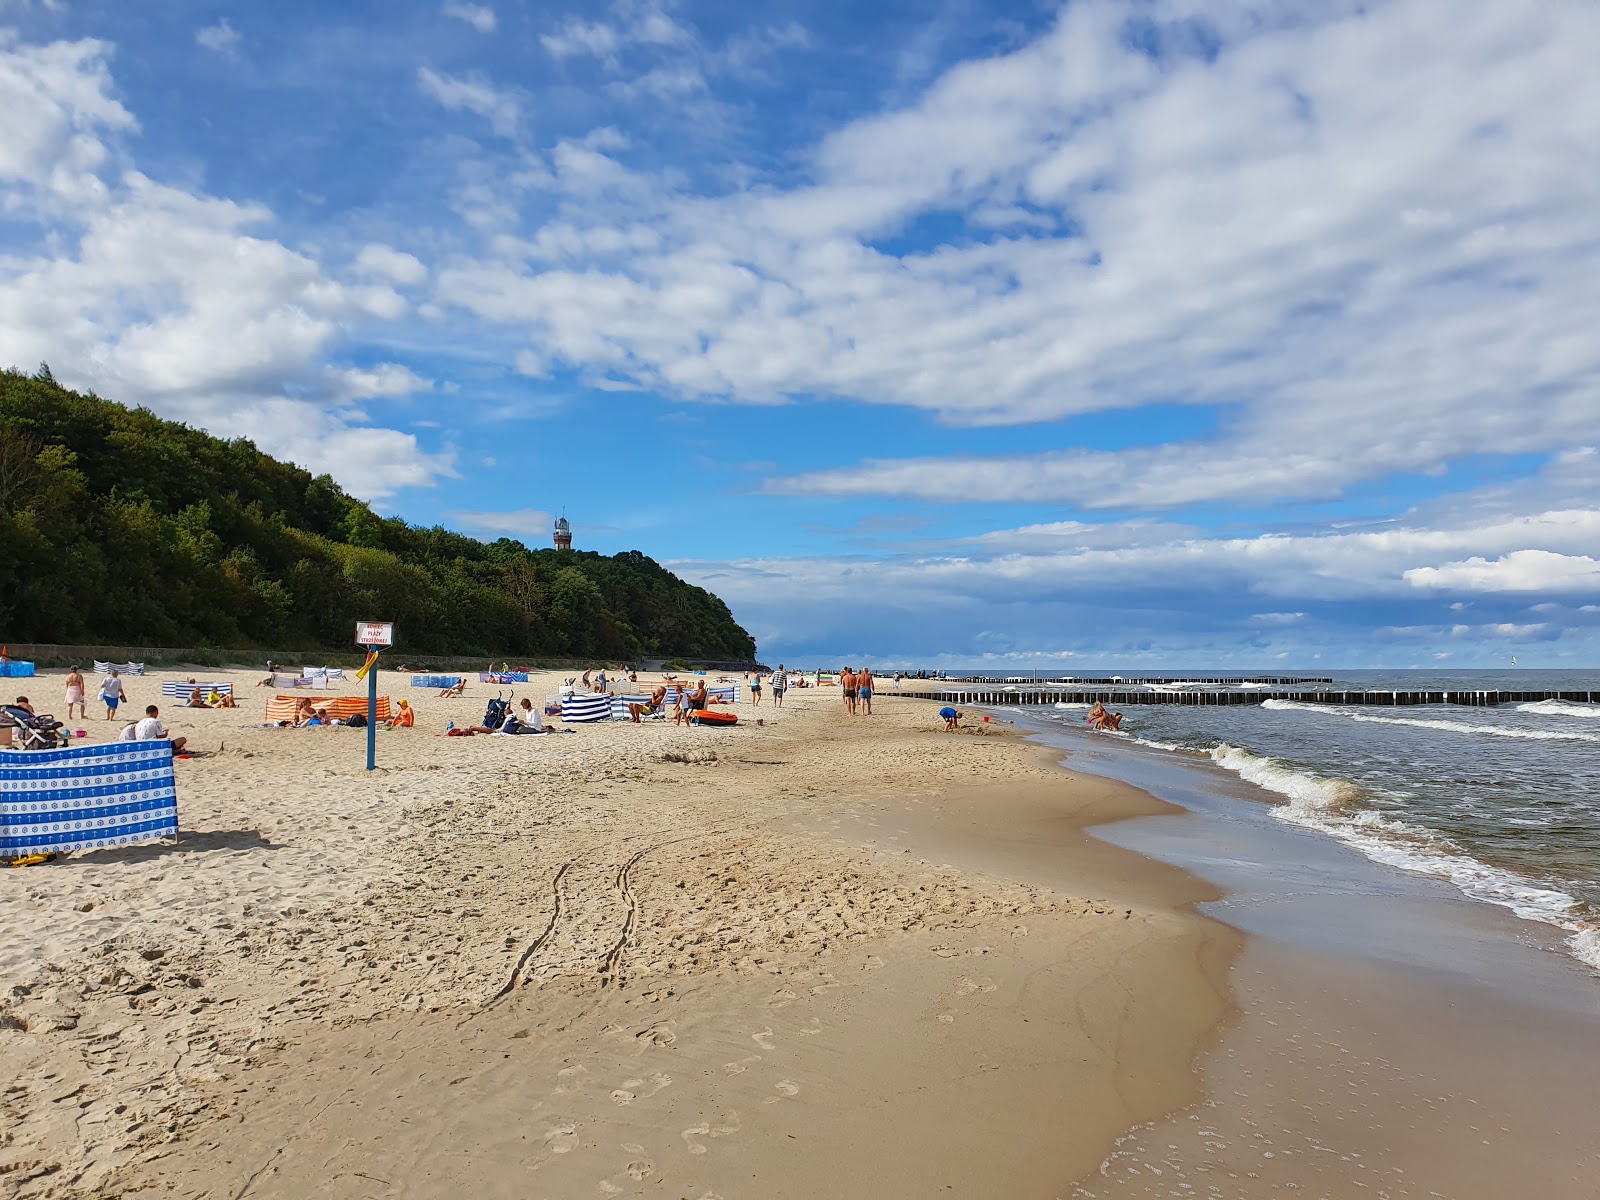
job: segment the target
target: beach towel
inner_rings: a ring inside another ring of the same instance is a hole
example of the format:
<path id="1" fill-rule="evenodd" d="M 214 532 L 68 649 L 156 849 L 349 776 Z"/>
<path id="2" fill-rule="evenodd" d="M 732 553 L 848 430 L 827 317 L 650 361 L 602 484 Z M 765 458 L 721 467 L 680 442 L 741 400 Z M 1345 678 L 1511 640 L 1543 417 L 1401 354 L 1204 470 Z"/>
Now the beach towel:
<path id="1" fill-rule="evenodd" d="M 563 697 L 561 701 L 561 718 L 565 723 L 587 723 L 611 719 L 613 715 L 613 697 L 605 694 L 580 693 L 572 696 Z"/>
<path id="2" fill-rule="evenodd" d="M 109 848 L 177 836 L 178 828 L 172 743 L 164 740 L 111 743 L 45 751 L 0 751 L 0 858 L 26 854 Z"/>
<path id="3" fill-rule="evenodd" d="M 176 681 L 167 681 L 162 684 L 161 694 L 165 697 L 173 697 L 186 702 L 193 691 L 199 689 L 203 699 L 213 690 L 222 695 L 233 696 L 233 685 L 229 682 L 214 682 L 202 681 L 191 683 Z"/>

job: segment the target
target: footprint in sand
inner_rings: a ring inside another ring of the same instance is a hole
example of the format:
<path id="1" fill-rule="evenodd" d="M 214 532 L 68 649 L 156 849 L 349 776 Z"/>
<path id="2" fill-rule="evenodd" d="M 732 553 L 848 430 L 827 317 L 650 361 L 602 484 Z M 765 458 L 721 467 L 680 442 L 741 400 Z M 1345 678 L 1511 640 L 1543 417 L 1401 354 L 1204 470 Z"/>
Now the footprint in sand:
<path id="1" fill-rule="evenodd" d="M 861 967 L 862 970 L 874 970 L 882 968 L 884 964 L 883 960 L 879 957 L 875 955 L 867 955 Z"/>
<path id="2" fill-rule="evenodd" d="M 773 1084 L 773 1089 L 780 1094 L 767 1097 L 763 1100 L 763 1104 L 772 1104 L 786 1098 L 792 1098 L 798 1094 L 799 1088 L 792 1080 L 782 1079 Z"/>
<path id="3" fill-rule="evenodd" d="M 797 998 L 796 993 L 786 988 L 777 992 L 772 999 L 768 1001 L 768 1006 L 777 1009 L 781 1009 Z"/>
<path id="4" fill-rule="evenodd" d="M 772 1039 L 775 1032 L 769 1027 L 762 1031 L 751 1034 L 751 1038 L 761 1049 L 770 1051 L 776 1048 Z"/>
<path id="5" fill-rule="evenodd" d="M 708 1124 L 703 1123 L 683 1130 L 681 1135 L 687 1145 L 688 1152 L 697 1155 L 702 1155 L 708 1152 L 708 1147 L 696 1139 L 710 1136 L 710 1128 Z"/>
<path id="6" fill-rule="evenodd" d="M 954 1023 L 955 1019 L 954 1014 L 946 1012 L 939 1014 L 937 1018 L 940 1023 Z"/>
<path id="7" fill-rule="evenodd" d="M 805 1028 L 800 1028 L 794 1031 L 801 1036 L 813 1036 L 822 1032 L 824 1028 L 818 1019 L 812 1017 L 811 1027 Z"/>
<path id="8" fill-rule="evenodd" d="M 642 1157 L 631 1160 L 621 1170 L 609 1177 L 598 1181 L 598 1185 L 601 1191 L 608 1196 L 622 1194 L 626 1188 L 617 1181 L 624 1176 L 634 1181 L 641 1181 L 653 1175 L 656 1169 L 653 1160 Z"/>
<path id="9" fill-rule="evenodd" d="M 558 1079 L 557 1090 L 570 1090 L 581 1083 L 580 1077 L 587 1073 L 587 1068 L 581 1064 L 572 1064 L 557 1071 Z"/>
<path id="10" fill-rule="evenodd" d="M 741 1059 L 723 1064 L 723 1068 L 728 1075 L 735 1075 L 744 1073 L 750 1064 L 761 1061 L 762 1055 L 752 1055 Z"/>
<path id="11" fill-rule="evenodd" d="M 643 1085 L 641 1080 L 626 1081 L 623 1088 L 616 1089 L 609 1093 L 611 1101 L 619 1105 L 627 1105 L 637 1098 L 636 1093 L 627 1089 L 628 1085 Z"/>
<path id="12" fill-rule="evenodd" d="M 576 1126 L 568 1123 L 552 1127 L 545 1132 L 544 1139 L 548 1152 L 552 1154 L 565 1154 L 577 1147 Z"/>
<path id="13" fill-rule="evenodd" d="M 676 1042 L 676 1033 L 669 1025 L 659 1024 L 642 1030 L 635 1034 L 636 1039 L 645 1040 L 650 1044 L 660 1046 L 671 1045 Z"/>

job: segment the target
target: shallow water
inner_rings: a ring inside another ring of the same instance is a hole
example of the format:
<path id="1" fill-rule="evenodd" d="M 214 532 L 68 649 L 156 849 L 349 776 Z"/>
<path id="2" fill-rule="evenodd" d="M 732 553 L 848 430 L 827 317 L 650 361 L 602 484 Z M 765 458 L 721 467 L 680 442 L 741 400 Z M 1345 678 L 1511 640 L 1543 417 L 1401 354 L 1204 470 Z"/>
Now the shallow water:
<path id="1" fill-rule="evenodd" d="M 1563 930 L 1570 954 L 1600 972 L 1600 705 L 1553 701 L 1496 706 L 1334 707 L 1287 701 L 1244 706 L 1129 706 L 1121 740 L 1200 758 L 1263 789 L 1276 801 L 1275 818 L 1338 839 L 1379 863 L 1448 881 L 1466 896 Z M 1398 672 L 1336 672 L 1333 690 L 1600 690 L 1600 671 Z M 1068 699 L 1053 708 L 1025 709 L 1028 718 L 1061 728 L 1082 729 L 1085 705 Z"/>

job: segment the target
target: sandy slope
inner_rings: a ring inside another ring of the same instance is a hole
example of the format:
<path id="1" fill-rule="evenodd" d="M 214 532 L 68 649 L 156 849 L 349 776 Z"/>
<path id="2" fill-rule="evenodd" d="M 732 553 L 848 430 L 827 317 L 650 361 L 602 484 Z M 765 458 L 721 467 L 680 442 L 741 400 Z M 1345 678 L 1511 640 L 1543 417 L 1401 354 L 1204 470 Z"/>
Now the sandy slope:
<path id="1" fill-rule="evenodd" d="M 1007 1171 L 1026 1193 L 1046 1194 L 1092 1166 L 1116 1133 L 1185 1095 L 1191 1051 L 1222 1012 L 1218 980 L 1232 940 L 1175 907 L 1193 895 L 1181 877 L 1077 836 L 1071 813 L 1134 811 L 1140 794 L 1065 775 L 1007 733 L 941 735 L 930 704 L 884 698 L 872 720 L 845 721 L 835 692 L 791 691 L 785 711 L 743 706 L 736 730 L 608 723 L 542 738 L 441 738 L 443 723 L 477 721 L 492 687 L 474 683 L 463 700 L 438 700 L 385 673 L 382 692 L 419 697 L 419 728 L 379 734 L 379 772 L 365 773 L 363 732 L 262 728 L 254 674 L 222 673 L 237 684 L 242 710 L 163 713 L 202 755 L 179 764 L 180 844 L 96 854 L 0 875 L 0 1179 L 24 1197 L 176 1187 L 188 1195 L 414 1195 L 645 1194 L 666 1183 L 685 1195 L 912 1194 L 968 1170 Z M 991 831 L 1026 829 L 1026 844 L 978 846 Z M 170 674 L 130 682 L 140 710 Z M 552 676 L 515 690 L 541 699 L 558 681 Z M 53 707 L 59 679 L 29 685 Z"/>

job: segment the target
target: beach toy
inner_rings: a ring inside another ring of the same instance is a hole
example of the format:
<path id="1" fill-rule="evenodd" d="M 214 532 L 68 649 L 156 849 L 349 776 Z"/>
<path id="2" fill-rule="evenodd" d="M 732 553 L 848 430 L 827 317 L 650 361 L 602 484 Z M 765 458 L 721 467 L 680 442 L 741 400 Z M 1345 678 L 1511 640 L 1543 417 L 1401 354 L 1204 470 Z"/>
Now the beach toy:
<path id="1" fill-rule="evenodd" d="M 88 734 L 87 730 L 81 729 L 75 731 L 75 736 L 79 738 L 86 738 Z"/>

